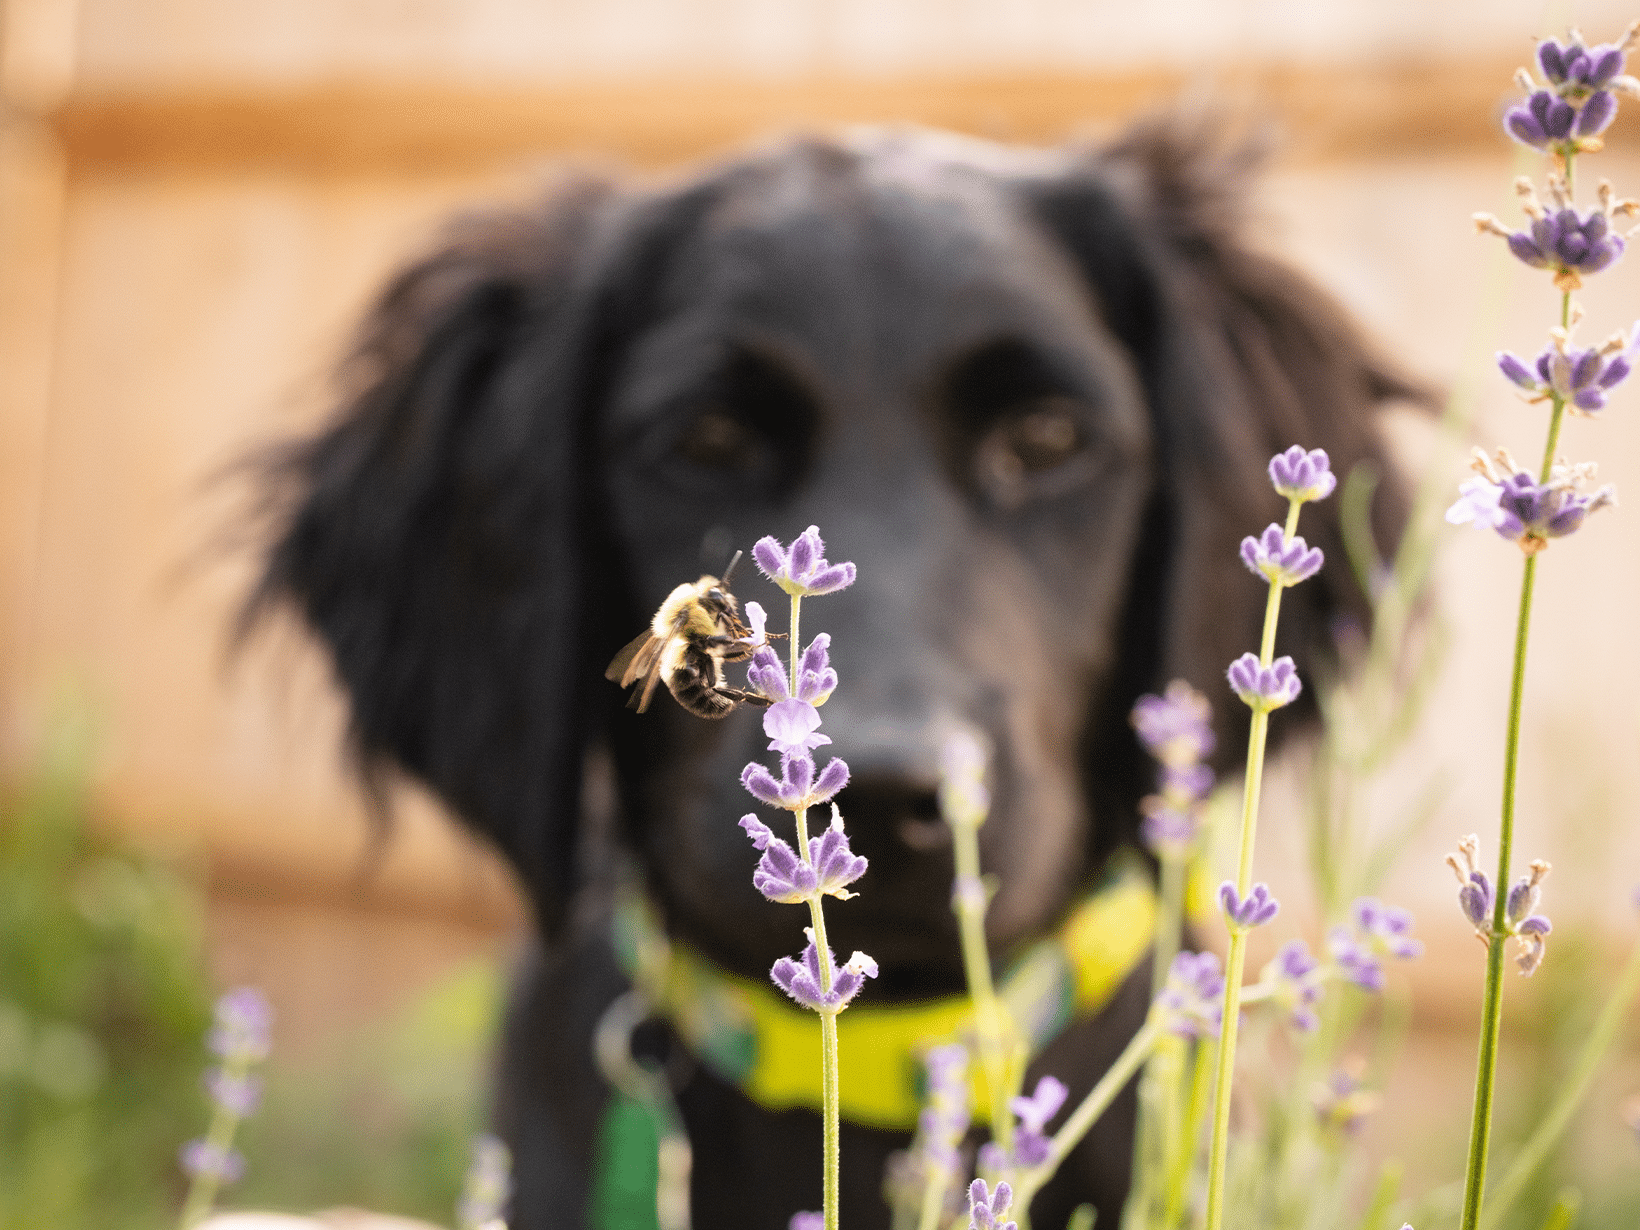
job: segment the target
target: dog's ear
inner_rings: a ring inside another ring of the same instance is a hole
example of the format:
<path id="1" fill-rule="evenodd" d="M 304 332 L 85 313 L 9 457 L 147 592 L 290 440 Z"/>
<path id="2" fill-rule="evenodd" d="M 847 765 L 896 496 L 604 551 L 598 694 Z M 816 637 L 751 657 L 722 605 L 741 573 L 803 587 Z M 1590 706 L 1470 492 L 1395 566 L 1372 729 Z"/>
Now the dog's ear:
<path id="1" fill-rule="evenodd" d="M 600 226 L 617 204 L 609 189 L 585 182 L 563 192 L 544 208 L 465 221 L 432 256 L 400 273 L 377 302 L 345 369 L 341 410 L 324 430 L 283 453 L 264 475 L 275 497 L 276 529 L 261 583 L 247 610 L 252 618 L 273 604 L 290 603 L 327 648 L 351 706 L 351 740 L 369 780 L 379 785 L 383 769 L 401 770 L 424 782 L 459 815 L 495 841 L 520 872 L 548 934 L 558 926 L 575 882 L 581 765 L 586 735 L 585 633 L 596 612 L 590 550 L 587 407 L 594 324 Z"/>
<path id="2" fill-rule="evenodd" d="M 1123 642 L 1130 655 L 1106 705 L 1112 739 L 1127 739 L 1124 716 L 1138 694 L 1181 676 L 1209 695 L 1228 735 L 1246 728 L 1245 709 L 1230 695 L 1223 675 L 1231 659 L 1258 647 L 1267 587 L 1239 559 L 1238 543 L 1286 513 L 1265 472 L 1270 456 L 1294 444 L 1326 450 L 1340 481 L 1357 466 L 1370 466 L 1380 479 L 1372 514 L 1375 538 L 1387 552 L 1398 540 L 1407 505 L 1377 428 L 1384 402 L 1399 399 L 1426 403 L 1431 396 L 1383 362 L 1332 298 L 1286 265 L 1245 245 L 1243 223 L 1259 152 L 1249 144 L 1227 145 L 1213 126 L 1174 116 L 1148 122 L 1041 190 L 1039 209 L 1086 277 L 1103 319 L 1131 351 L 1151 406 L 1159 480 L 1135 565 Z M 1335 669 L 1340 621 L 1366 625 L 1371 607 L 1345 555 L 1338 494 L 1305 508 L 1298 532 L 1328 557 L 1321 575 L 1285 592 L 1277 653 L 1292 654 L 1307 684 Z M 1300 706 L 1313 713 L 1313 687 Z"/>

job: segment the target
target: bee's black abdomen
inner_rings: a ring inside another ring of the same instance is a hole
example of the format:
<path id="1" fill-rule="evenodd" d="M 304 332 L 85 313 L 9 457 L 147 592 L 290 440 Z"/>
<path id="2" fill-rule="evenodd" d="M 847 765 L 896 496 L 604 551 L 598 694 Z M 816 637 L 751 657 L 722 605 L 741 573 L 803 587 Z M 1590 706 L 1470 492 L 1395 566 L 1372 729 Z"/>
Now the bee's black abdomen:
<path id="1" fill-rule="evenodd" d="M 738 701 L 719 693 L 716 689 L 720 681 L 720 670 L 712 656 L 692 648 L 684 653 L 682 663 L 666 680 L 668 687 L 681 706 L 702 718 L 715 719 L 724 717 L 736 707 Z"/>

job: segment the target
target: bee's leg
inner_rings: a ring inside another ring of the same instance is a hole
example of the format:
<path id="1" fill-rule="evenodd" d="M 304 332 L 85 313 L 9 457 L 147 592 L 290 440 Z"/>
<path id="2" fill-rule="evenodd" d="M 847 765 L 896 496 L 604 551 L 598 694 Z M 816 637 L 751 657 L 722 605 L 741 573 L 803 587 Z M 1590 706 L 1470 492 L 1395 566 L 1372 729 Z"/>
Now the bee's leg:
<path id="1" fill-rule="evenodd" d="M 727 698 L 737 703 L 743 703 L 766 707 L 774 703 L 772 698 L 757 692 L 753 692 L 725 685 L 720 685 L 713 689 L 716 694 Z"/>

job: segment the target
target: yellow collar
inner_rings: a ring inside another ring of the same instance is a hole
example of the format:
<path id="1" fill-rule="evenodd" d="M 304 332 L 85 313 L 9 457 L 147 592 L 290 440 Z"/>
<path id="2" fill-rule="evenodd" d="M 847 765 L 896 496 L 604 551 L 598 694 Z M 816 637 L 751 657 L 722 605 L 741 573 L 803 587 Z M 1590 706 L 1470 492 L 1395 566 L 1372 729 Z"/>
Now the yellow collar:
<path id="1" fill-rule="evenodd" d="M 767 1109 L 821 1108 L 820 1032 L 814 1013 L 797 1007 L 770 982 L 760 982 L 723 971 L 686 945 L 663 936 L 647 903 L 634 893 L 616 913 L 615 948 L 628 973 L 701 1063 Z M 1104 1006 L 1147 951 L 1155 934 L 1156 902 L 1149 875 L 1134 856 L 1117 859 L 1101 884 L 1077 904 L 1055 934 L 1034 943 L 1011 962 L 997 989 L 1034 1056 L 1074 1019 L 1091 1016 Z M 930 1047 L 972 1032 L 972 1005 L 966 994 L 906 1004 L 873 1005 L 865 994 L 838 1017 L 841 1114 L 852 1123 L 910 1131 L 921 1109 L 922 1057 Z M 976 1090 L 975 1107 L 984 1106 L 982 1085 Z"/>

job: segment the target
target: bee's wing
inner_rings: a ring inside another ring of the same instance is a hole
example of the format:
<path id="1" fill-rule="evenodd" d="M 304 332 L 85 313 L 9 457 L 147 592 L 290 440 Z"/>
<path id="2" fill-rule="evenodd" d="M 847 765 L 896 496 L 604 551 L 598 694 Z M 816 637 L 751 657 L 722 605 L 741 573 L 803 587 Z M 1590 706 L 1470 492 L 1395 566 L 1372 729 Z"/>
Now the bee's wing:
<path id="1" fill-rule="evenodd" d="M 661 677 L 661 663 L 659 653 L 661 642 L 655 641 L 656 652 L 641 691 L 635 690 L 627 705 L 640 714 L 647 710 Z"/>
<path id="2" fill-rule="evenodd" d="M 659 643 L 654 637 L 652 631 L 647 629 L 642 632 L 616 654 L 604 673 L 606 679 L 617 682 L 624 687 L 630 685 L 637 676 L 645 670 L 658 654 Z M 640 665 L 640 657 L 650 660 Z"/>

